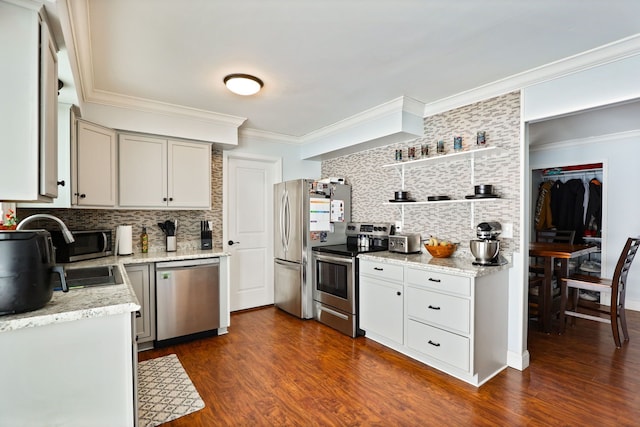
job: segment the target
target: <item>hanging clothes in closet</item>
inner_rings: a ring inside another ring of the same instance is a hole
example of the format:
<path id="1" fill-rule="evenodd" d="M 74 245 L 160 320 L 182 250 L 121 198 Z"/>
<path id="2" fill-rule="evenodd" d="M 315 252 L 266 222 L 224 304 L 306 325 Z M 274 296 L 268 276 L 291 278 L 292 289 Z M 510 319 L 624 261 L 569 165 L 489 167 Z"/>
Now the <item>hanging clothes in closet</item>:
<path id="1" fill-rule="evenodd" d="M 571 179 L 566 182 L 556 181 L 551 191 L 551 206 L 554 224 L 558 230 L 575 230 L 576 234 L 574 242 L 582 241 L 582 237 L 584 233 L 584 193 L 585 195 L 584 185 L 580 179 Z"/>
<path id="2" fill-rule="evenodd" d="M 602 216 L 602 184 L 598 179 L 594 178 L 589 181 L 584 181 L 580 179 L 573 179 L 563 182 L 559 179 L 543 181 L 539 186 L 534 217 L 536 230 L 556 229 L 561 230 L 575 230 L 574 244 L 581 242 L 586 230 L 588 235 L 595 235 L 601 230 Z"/>
<path id="3" fill-rule="evenodd" d="M 551 204 L 551 189 L 554 184 L 552 181 L 543 181 L 539 186 L 534 218 L 535 222 L 535 229 L 538 231 L 553 228 Z"/>
<path id="4" fill-rule="evenodd" d="M 588 203 L 584 222 L 585 226 L 585 230 L 588 230 L 594 235 L 601 231 L 602 225 L 602 190 L 603 186 L 601 181 L 596 178 L 594 178 L 589 181 L 588 188 Z"/>

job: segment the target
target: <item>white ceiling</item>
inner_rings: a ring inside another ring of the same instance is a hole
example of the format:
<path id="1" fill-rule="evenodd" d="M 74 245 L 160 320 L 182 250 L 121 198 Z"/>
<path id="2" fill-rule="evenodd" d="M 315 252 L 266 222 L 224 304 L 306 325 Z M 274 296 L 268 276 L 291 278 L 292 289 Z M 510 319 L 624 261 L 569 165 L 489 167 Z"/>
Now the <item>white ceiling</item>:
<path id="1" fill-rule="evenodd" d="M 74 50 L 82 82 L 75 82 L 85 100 L 117 104 L 119 99 L 134 102 L 155 103 L 248 118 L 241 128 L 301 137 L 404 95 L 427 104 L 640 33 L 640 0 L 628 0 L 268 0 L 57 0 L 59 8 L 67 3 L 86 7 L 87 13 L 71 17 L 78 39 L 87 33 L 89 40 L 75 41 L 87 47 Z M 260 77 L 266 84 L 260 94 L 246 98 L 227 92 L 221 80 L 229 73 L 248 73 Z M 68 71 L 61 69 L 61 78 L 69 80 Z"/>

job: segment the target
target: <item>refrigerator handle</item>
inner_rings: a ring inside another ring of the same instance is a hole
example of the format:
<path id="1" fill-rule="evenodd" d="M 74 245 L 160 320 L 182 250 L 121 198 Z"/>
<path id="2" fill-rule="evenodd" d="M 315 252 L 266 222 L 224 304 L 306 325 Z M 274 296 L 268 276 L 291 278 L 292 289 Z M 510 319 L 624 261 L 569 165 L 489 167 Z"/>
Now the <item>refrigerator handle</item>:
<path id="1" fill-rule="evenodd" d="M 278 219 L 280 228 L 280 239 L 283 250 L 286 250 L 285 246 L 284 233 L 284 214 L 285 204 L 286 190 L 283 190 L 280 202 L 279 217 Z"/>
<path id="2" fill-rule="evenodd" d="M 289 241 L 290 237 L 290 201 L 288 191 L 285 190 L 284 215 L 283 237 L 284 241 L 285 251 L 288 252 Z"/>
<path id="3" fill-rule="evenodd" d="M 288 250 L 286 238 L 286 219 L 287 199 L 288 195 L 286 189 L 282 193 L 281 205 L 280 216 L 280 237 L 282 246 L 284 251 L 287 252 Z"/>

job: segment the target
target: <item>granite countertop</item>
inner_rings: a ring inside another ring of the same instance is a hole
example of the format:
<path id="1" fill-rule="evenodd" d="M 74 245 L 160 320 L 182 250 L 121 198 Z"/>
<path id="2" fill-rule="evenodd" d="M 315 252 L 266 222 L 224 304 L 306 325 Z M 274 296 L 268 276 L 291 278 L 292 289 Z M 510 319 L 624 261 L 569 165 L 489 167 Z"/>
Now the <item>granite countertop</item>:
<path id="1" fill-rule="evenodd" d="M 472 264 L 474 257 L 469 253 L 461 253 L 457 256 L 453 256 L 448 258 L 435 258 L 427 253 L 404 254 L 385 251 L 368 253 L 358 255 L 358 259 L 363 259 L 386 263 L 420 268 L 436 272 L 449 273 L 473 278 L 492 274 L 499 271 L 511 268 L 512 264 L 509 259 L 505 257 L 509 262 L 507 264 L 499 266 L 476 266 Z"/>
<path id="2" fill-rule="evenodd" d="M 134 312 L 140 309 L 140 305 L 130 284 L 124 266 L 128 264 L 135 264 L 228 256 L 229 254 L 216 247 L 212 250 L 185 250 L 173 252 L 158 252 L 143 254 L 136 254 L 129 256 L 112 256 L 72 263 L 63 265 L 67 269 L 106 265 L 119 265 L 125 284 L 73 289 L 66 293 L 59 291 L 54 291 L 52 299 L 41 309 L 23 313 L 0 316 L 0 333 L 22 329 L 69 321 Z"/>

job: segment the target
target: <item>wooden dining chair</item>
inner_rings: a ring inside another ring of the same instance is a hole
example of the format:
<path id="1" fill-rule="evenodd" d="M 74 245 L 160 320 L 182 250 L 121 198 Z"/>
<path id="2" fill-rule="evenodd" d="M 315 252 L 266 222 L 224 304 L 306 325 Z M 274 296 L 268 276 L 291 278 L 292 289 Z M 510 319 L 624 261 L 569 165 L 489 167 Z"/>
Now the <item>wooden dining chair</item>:
<path id="1" fill-rule="evenodd" d="M 560 333 L 564 333 L 565 323 L 565 316 L 573 317 L 571 324 L 575 324 L 575 317 L 611 324 L 614 340 L 617 348 L 621 348 L 621 343 L 619 331 L 619 325 L 621 326 L 625 341 L 629 340 L 625 311 L 625 301 L 626 279 L 633 260 L 640 245 L 640 237 L 636 238 L 628 238 L 615 268 L 613 278 L 609 279 L 577 274 L 561 280 L 560 329 Z M 578 294 L 580 290 L 603 292 L 609 292 L 611 295 L 609 308 L 604 308 L 599 304 L 579 301 Z M 571 297 L 572 303 L 571 307 L 567 307 L 567 302 Z"/>

